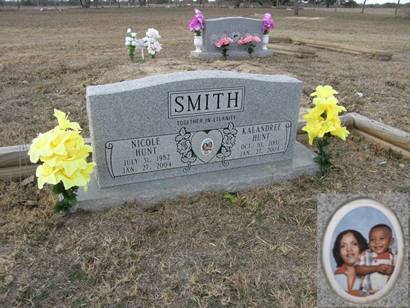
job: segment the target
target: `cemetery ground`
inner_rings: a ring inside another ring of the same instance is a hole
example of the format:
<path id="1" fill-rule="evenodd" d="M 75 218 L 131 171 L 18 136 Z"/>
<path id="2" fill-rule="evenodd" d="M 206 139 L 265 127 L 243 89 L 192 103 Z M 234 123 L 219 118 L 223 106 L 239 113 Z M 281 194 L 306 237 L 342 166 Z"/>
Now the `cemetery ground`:
<path id="1" fill-rule="evenodd" d="M 316 194 L 321 193 L 345 192 L 360 194 L 386 192 L 410 193 L 410 164 L 393 153 L 383 150 L 352 133 L 346 142 L 335 140 L 331 146 L 334 166 L 325 178 L 307 177 L 240 192 L 230 202 L 220 193 L 203 193 L 192 197 L 163 202 L 148 211 L 132 204 L 98 213 L 79 212 L 67 218 L 52 213 L 53 197 L 49 189 L 38 191 L 35 183 L 29 179 L 0 181 L 0 303 L 6 306 L 87 306 L 92 305 L 197 307 L 250 306 L 313 307 L 316 302 Z M 336 14 L 332 11 L 303 11 L 298 19 L 286 10 L 271 10 L 278 25 L 270 37 L 290 37 L 296 39 L 309 39 L 391 51 L 394 57 L 390 62 L 317 49 L 318 57 L 301 59 L 280 54 L 269 58 L 232 61 L 199 62 L 188 58 L 193 46 L 193 36 L 185 26 L 192 13 L 192 9 L 66 9 L 61 11 L 0 11 L 0 147 L 28 143 L 38 134 L 54 127 L 53 108 L 72 113 L 70 118 L 79 122 L 88 137 L 88 127 L 85 106 L 85 86 L 115 82 L 160 73 L 205 69 L 216 69 L 265 74 L 287 74 L 304 81 L 301 107 L 309 108 L 309 95 L 318 84 L 329 84 L 338 90 L 340 103 L 350 112 L 355 112 L 410 132 L 410 19 L 378 15 Z M 129 26 L 142 37 L 149 26 L 159 30 L 164 48 L 154 60 L 128 62 L 123 36 Z M 204 9 L 205 17 L 230 16 L 260 17 L 267 9 Z M 298 140 L 307 145 L 306 135 L 298 135 Z"/>

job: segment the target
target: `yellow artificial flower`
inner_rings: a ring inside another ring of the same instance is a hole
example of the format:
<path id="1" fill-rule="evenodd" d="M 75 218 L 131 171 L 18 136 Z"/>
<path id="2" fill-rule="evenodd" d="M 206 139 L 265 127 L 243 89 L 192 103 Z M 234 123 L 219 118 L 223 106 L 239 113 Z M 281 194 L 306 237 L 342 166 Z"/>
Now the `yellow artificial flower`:
<path id="1" fill-rule="evenodd" d="M 81 164 L 81 167 L 79 166 L 75 169 L 73 173 L 69 174 L 65 173 L 65 169 L 60 169 L 58 173 L 58 177 L 63 183 L 66 190 L 70 188 L 75 186 L 84 187 L 84 190 L 87 190 L 87 185 L 90 179 L 91 174 L 95 166 L 95 163 L 91 163 Z"/>
<path id="2" fill-rule="evenodd" d="M 330 86 L 317 86 L 316 91 L 310 96 L 317 96 L 313 100 L 314 108 L 310 109 L 307 114 L 302 117 L 306 120 L 306 124 L 301 130 L 308 132 L 309 144 L 312 145 L 315 138 L 322 138 L 327 133 L 345 140 L 349 133 L 345 127 L 342 127 L 339 113 L 347 110 L 342 106 L 338 105 L 338 100 L 332 95 L 338 93 Z"/>
<path id="3" fill-rule="evenodd" d="M 31 162 L 35 163 L 39 160 L 43 161 L 51 159 L 55 156 L 63 156 L 68 155 L 68 151 L 78 151 L 75 149 L 84 145 L 84 141 L 78 131 L 67 130 L 62 130 L 58 127 L 57 127 L 43 134 L 41 134 L 36 138 L 33 141 L 28 153 L 30 157 Z"/>
<path id="4" fill-rule="evenodd" d="M 307 122 L 311 121 L 315 121 L 324 120 L 324 119 L 322 116 L 323 112 L 324 111 L 318 108 L 311 108 L 303 117 Z"/>
<path id="5" fill-rule="evenodd" d="M 332 96 L 336 94 L 338 94 L 338 92 L 328 85 L 323 86 L 319 85 L 320 86 L 317 86 L 315 90 L 310 96 L 314 96 L 323 98 L 327 98 Z"/>
<path id="6" fill-rule="evenodd" d="M 41 190 L 46 183 L 54 185 L 58 183 L 59 182 L 57 179 L 56 172 L 57 174 L 58 170 L 46 164 L 45 164 L 38 166 L 36 170 L 36 175 L 38 179 L 38 186 Z"/>
<path id="7" fill-rule="evenodd" d="M 330 131 L 331 135 L 338 137 L 344 141 L 345 141 L 348 135 L 349 135 L 349 132 L 345 127 L 339 126 L 337 127 L 335 127 L 331 132 Z"/>
<path id="8" fill-rule="evenodd" d="M 57 118 L 60 129 L 64 130 L 71 129 L 77 131 L 81 131 L 81 129 L 80 125 L 76 122 L 70 122 L 68 119 L 67 115 L 63 112 L 57 109 L 54 109 L 54 116 Z"/>
<path id="9" fill-rule="evenodd" d="M 96 163 L 88 163 L 87 158 L 92 151 L 92 147 L 86 144 L 80 133 L 81 129 L 78 123 L 70 122 L 64 113 L 55 109 L 54 114 L 58 121 L 59 125 L 53 129 L 43 134 L 34 139 L 29 151 L 30 160 L 34 163 L 39 160 L 44 163 L 37 168 L 36 175 L 38 178 L 38 185 L 41 190 L 45 183 L 56 185 L 61 181 L 67 190 L 75 186 L 81 186 L 86 187 Z"/>
<path id="10" fill-rule="evenodd" d="M 69 173 L 66 172 L 65 165 L 64 167 L 53 161 L 51 165 L 47 162 L 37 168 L 36 175 L 38 178 L 38 185 L 41 190 L 46 183 L 54 185 L 61 181 L 63 184 L 65 189 L 67 190 L 75 186 L 84 187 L 85 191 L 87 189 L 87 185 L 90 179 L 91 174 L 95 165 L 93 162 L 87 163 L 83 160 L 76 165 L 75 168 L 71 169 Z"/>
<path id="11" fill-rule="evenodd" d="M 308 133 L 309 140 L 309 144 L 313 145 L 313 140 L 316 138 L 321 138 L 327 133 L 345 140 L 349 133 L 346 128 L 341 126 L 341 122 L 339 116 L 333 117 L 328 117 L 325 119 L 320 116 L 316 116 L 321 113 L 319 113 L 314 110 L 313 111 L 304 116 L 304 118 L 308 123 L 301 129 Z"/>
<path id="12" fill-rule="evenodd" d="M 324 104 L 338 104 L 338 100 L 337 98 L 333 96 L 328 96 L 330 97 L 317 97 L 313 98 L 313 101 L 312 101 L 315 106 L 317 105 Z"/>
<path id="13" fill-rule="evenodd" d="M 314 139 L 320 135 L 321 134 L 322 126 L 322 122 L 324 121 L 318 120 L 313 120 L 311 121 L 307 121 L 307 123 L 302 129 L 302 130 L 308 132 L 309 144 L 312 145 Z"/>
<path id="14" fill-rule="evenodd" d="M 43 157 L 45 157 L 53 155 L 53 151 L 50 147 L 49 145 L 53 136 L 53 130 L 52 130 L 42 134 L 40 133 L 38 137 L 34 139 L 28 152 L 29 157 L 30 155 L 30 160 L 32 163 L 36 163 L 37 161 Z"/>
<path id="15" fill-rule="evenodd" d="M 320 114 L 324 119 L 336 117 L 339 118 L 339 113 L 340 113 L 347 110 L 342 106 L 336 104 L 335 101 L 330 98 L 325 100 L 324 100 L 316 105 L 314 108 L 316 113 Z"/>

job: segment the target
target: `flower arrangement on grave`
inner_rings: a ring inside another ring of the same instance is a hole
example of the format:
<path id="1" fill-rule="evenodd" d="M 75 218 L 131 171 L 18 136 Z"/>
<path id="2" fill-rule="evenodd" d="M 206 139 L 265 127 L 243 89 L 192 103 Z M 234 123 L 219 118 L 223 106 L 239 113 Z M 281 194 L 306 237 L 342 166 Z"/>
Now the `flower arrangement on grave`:
<path id="1" fill-rule="evenodd" d="M 68 214 L 72 206 L 76 204 L 77 200 L 77 191 L 79 187 L 84 187 L 85 191 L 92 172 L 95 166 L 95 162 L 88 162 L 87 159 L 92 150 L 91 146 L 85 144 L 83 137 L 81 135 L 81 128 L 78 123 L 69 121 L 65 113 L 54 108 L 54 116 L 57 118 L 58 124 L 55 128 L 45 133 L 40 133 L 33 141 L 28 152 L 31 163 L 37 163 L 39 160 L 42 164 L 36 168 L 36 175 L 38 179 L 38 186 L 41 190 L 45 184 L 49 184 L 53 185 L 53 192 L 59 197 L 54 208 L 55 212 L 63 212 Z"/>
<path id="2" fill-rule="evenodd" d="M 252 55 L 253 51 L 254 52 L 256 45 L 257 44 L 261 42 L 261 39 L 257 36 L 246 34 L 244 37 L 240 38 L 237 42 L 238 45 L 247 47 L 247 51 L 249 55 Z"/>
<path id="3" fill-rule="evenodd" d="M 136 32 L 132 32 L 131 28 L 128 28 L 127 30 L 127 34 L 125 38 L 125 44 L 127 48 L 128 54 L 130 58 L 131 61 L 134 61 L 135 51 L 137 44 L 136 40 L 137 34 Z"/>
<path id="4" fill-rule="evenodd" d="M 265 35 L 269 34 L 270 30 L 272 30 L 275 28 L 275 24 L 273 18 L 272 20 L 272 15 L 269 13 L 265 13 L 263 18 L 262 25 L 263 31 L 263 35 Z"/>
<path id="5" fill-rule="evenodd" d="M 200 10 L 196 9 L 195 10 L 195 14 L 190 20 L 188 24 L 188 27 L 190 31 L 195 33 L 196 36 L 201 36 L 201 32 L 205 27 L 205 18 L 203 14 Z"/>
<path id="6" fill-rule="evenodd" d="M 268 49 L 267 46 L 269 42 L 269 32 L 275 28 L 275 24 L 270 13 L 265 13 L 263 18 L 262 25 L 263 34 L 262 41 L 263 42 L 262 46 L 262 50 L 266 50 Z"/>
<path id="7" fill-rule="evenodd" d="M 349 134 L 347 129 L 341 125 L 339 113 L 347 110 L 342 106 L 338 105 L 338 100 L 335 96 L 338 92 L 328 85 L 324 86 L 319 85 L 312 94 L 314 107 L 308 111 L 304 118 L 306 121 L 306 125 L 301 129 L 308 133 L 309 142 L 312 146 L 313 142 L 317 148 L 317 155 L 314 160 L 319 164 L 321 177 L 325 175 L 331 167 L 330 156 L 326 148 L 329 144 L 331 135 L 332 136 L 338 137 L 344 141 Z"/>
<path id="8" fill-rule="evenodd" d="M 221 49 L 222 55 L 224 59 L 226 59 L 228 55 L 228 51 L 230 44 L 234 43 L 233 42 L 233 39 L 229 37 L 224 37 L 220 39 L 215 43 L 215 45 L 216 47 L 220 49 Z"/>
<path id="9" fill-rule="evenodd" d="M 195 10 L 195 14 L 190 20 L 188 24 L 188 27 L 190 31 L 195 33 L 194 40 L 195 52 L 199 52 L 203 51 L 201 49 L 203 44 L 201 35 L 201 31 L 205 28 L 205 18 L 203 14 L 200 10 L 196 9 Z"/>
<path id="10" fill-rule="evenodd" d="M 156 29 L 152 28 L 149 28 L 146 33 L 146 35 L 143 39 L 144 45 L 147 49 L 148 54 L 152 57 L 150 58 L 155 58 L 156 54 L 161 50 L 162 50 L 162 46 L 159 41 L 161 37 Z"/>

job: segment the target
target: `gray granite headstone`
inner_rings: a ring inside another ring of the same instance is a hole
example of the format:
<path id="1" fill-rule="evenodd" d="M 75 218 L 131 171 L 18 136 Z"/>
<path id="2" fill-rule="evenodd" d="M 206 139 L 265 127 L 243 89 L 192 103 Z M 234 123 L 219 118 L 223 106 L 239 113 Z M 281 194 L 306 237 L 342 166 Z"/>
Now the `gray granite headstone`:
<path id="1" fill-rule="evenodd" d="M 257 36 L 262 40 L 263 33 L 262 24 L 262 20 L 242 17 L 223 17 L 221 18 L 207 19 L 203 35 L 203 51 L 199 53 L 195 52 L 196 51 L 191 52 L 191 56 L 194 57 L 206 59 L 219 58 L 221 57 L 221 50 L 214 45 L 220 39 L 224 37 L 231 37 L 234 43 L 229 46 L 228 57 L 229 59 L 245 58 L 250 57 L 245 46 L 241 46 L 237 44 L 238 40 L 248 34 Z M 272 50 L 262 50 L 262 42 L 255 45 L 255 50 L 253 55 L 257 57 L 272 56 Z"/>
<path id="2" fill-rule="evenodd" d="M 91 184 L 89 192 L 80 196 L 80 200 L 93 200 L 92 193 L 119 201 L 136 200 L 144 201 L 148 200 L 157 201 L 163 196 L 170 197 L 183 193 L 192 193 L 204 190 L 220 190 L 241 188 L 314 172 L 317 168 L 312 161 L 313 154 L 295 141 L 302 83 L 296 79 L 281 75 L 260 75 L 221 71 L 196 71 L 153 76 L 109 85 L 87 87 L 87 107 L 92 144 L 94 149 L 93 158 L 96 163 L 95 178 Z"/>

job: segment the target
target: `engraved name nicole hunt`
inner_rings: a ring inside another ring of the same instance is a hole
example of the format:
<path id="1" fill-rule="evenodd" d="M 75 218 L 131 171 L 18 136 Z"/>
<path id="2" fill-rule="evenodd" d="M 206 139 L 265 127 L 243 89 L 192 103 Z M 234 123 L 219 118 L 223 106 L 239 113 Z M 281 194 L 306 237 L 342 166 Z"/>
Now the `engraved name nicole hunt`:
<path id="1" fill-rule="evenodd" d="M 244 105 L 244 87 L 239 87 L 235 88 L 228 88 L 204 90 L 172 92 L 169 93 L 169 118 L 183 117 L 195 115 L 222 113 L 243 111 Z"/>

